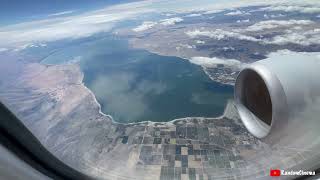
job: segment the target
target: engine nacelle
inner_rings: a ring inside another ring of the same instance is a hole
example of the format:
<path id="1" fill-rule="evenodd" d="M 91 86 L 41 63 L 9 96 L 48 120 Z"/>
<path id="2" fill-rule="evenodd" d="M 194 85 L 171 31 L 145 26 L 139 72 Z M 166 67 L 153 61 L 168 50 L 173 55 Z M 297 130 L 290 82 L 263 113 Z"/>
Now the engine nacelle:
<path id="1" fill-rule="evenodd" d="M 302 57 L 298 57 L 279 59 L 269 59 L 258 61 L 245 67 L 240 73 L 237 78 L 235 86 L 235 103 L 239 114 L 242 121 L 250 133 L 266 142 L 269 144 L 275 144 L 288 145 L 291 147 L 310 148 L 320 144 L 320 58 L 315 56 L 310 57 L 303 59 L 299 59 Z"/>

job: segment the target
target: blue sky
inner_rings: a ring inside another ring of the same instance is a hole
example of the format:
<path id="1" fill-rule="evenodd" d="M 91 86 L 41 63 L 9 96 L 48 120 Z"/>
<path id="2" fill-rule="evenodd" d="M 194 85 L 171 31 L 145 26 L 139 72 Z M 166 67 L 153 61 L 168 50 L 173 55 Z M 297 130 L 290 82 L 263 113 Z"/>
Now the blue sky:
<path id="1" fill-rule="evenodd" d="M 100 8 L 106 6 L 123 3 L 131 2 L 137 0 L 0 0 L 0 25 L 5 25 L 18 23 L 20 22 L 33 20 L 46 18 L 50 14 L 54 14 L 62 12 L 67 12 L 80 13 L 86 11 Z"/>

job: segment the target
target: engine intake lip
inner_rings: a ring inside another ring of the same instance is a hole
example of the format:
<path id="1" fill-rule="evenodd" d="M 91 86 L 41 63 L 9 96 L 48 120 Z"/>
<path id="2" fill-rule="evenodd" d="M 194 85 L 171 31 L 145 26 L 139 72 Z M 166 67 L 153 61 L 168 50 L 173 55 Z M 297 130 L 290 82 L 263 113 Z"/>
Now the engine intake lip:
<path id="1" fill-rule="evenodd" d="M 287 112 L 286 97 L 281 83 L 275 74 L 270 71 L 266 66 L 257 62 L 250 65 L 242 70 L 239 74 L 236 81 L 235 86 L 235 90 L 234 94 L 236 107 L 240 117 L 245 126 L 251 134 L 253 134 L 255 137 L 262 138 L 266 137 L 275 126 L 281 127 L 281 124 L 287 122 L 287 118 L 286 114 Z M 248 87 L 248 83 L 251 81 L 256 81 L 253 87 Z M 254 87 L 256 84 L 260 84 L 258 89 Z M 253 93 L 253 95 L 249 94 L 250 97 L 245 97 L 249 93 Z M 263 99 L 256 95 L 260 95 L 261 95 L 262 94 Z M 257 94 L 257 90 L 259 93 Z M 260 107 L 265 106 L 267 107 Z"/>

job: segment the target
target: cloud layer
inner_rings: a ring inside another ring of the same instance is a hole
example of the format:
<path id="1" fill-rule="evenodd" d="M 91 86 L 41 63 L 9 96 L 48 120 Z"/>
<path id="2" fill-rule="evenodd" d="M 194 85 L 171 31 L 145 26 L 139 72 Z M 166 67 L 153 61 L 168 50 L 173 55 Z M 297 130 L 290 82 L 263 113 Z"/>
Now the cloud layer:
<path id="1" fill-rule="evenodd" d="M 201 30 L 197 29 L 192 31 L 187 31 L 186 33 L 189 37 L 193 38 L 200 37 L 209 37 L 218 40 L 226 39 L 231 38 L 243 40 L 254 41 L 256 42 L 261 40 L 254 37 L 250 36 L 235 32 L 223 30 L 221 29 L 217 29 L 209 31 L 207 30 Z"/>
<path id="2" fill-rule="evenodd" d="M 250 26 L 245 30 L 248 31 L 262 31 L 268 29 L 272 29 L 286 27 L 300 25 L 309 25 L 314 23 L 313 21 L 307 20 L 269 20 L 267 21 L 262 21 L 254 24 Z"/>
<path id="3" fill-rule="evenodd" d="M 259 9 L 262 11 L 277 11 L 292 12 L 309 13 L 320 13 L 320 7 L 312 7 L 300 6 L 281 5 L 277 6 L 272 6 L 261 8 Z"/>
<path id="4" fill-rule="evenodd" d="M 72 15 L 73 11 L 66 11 L 48 15 L 48 19 L 40 20 L 2 27 L 0 27 L 0 48 L 9 48 L 21 46 L 30 43 L 35 43 L 59 40 L 67 38 L 77 38 L 89 36 L 101 32 L 108 32 L 118 23 L 125 20 L 136 19 L 145 14 L 150 13 L 169 13 L 174 14 L 190 12 L 193 17 L 196 12 L 210 13 L 228 9 L 234 9 L 247 6 L 268 6 L 261 10 L 270 11 L 279 10 L 288 12 L 295 11 L 310 13 L 316 13 L 320 12 L 320 2 L 299 0 L 295 1 L 291 0 L 282 0 L 284 1 L 271 0 L 267 2 L 260 0 L 252 0 L 249 4 L 247 0 L 231 0 L 227 2 L 218 0 L 213 3 L 208 0 L 200 0 L 196 1 L 188 0 L 178 0 L 174 1 L 166 0 L 150 0 L 110 6 L 97 10 L 88 12 L 78 15 Z M 184 20 L 179 17 L 164 19 L 157 24 L 168 26 Z M 256 39 L 249 36 L 225 32 L 223 32 L 223 38 L 230 37 L 237 35 L 242 39 L 246 39 L 256 41 Z M 155 24 L 151 22 L 146 22 L 133 30 L 137 31 L 141 31 L 152 27 Z M 242 15 L 249 13 L 239 10 L 234 10 L 226 15 Z"/>
<path id="5" fill-rule="evenodd" d="M 158 24 L 157 22 L 147 21 L 144 22 L 140 25 L 133 29 L 133 31 L 138 32 L 147 30 Z"/>
<path id="6" fill-rule="evenodd" d="M 106 32 L 111 30 L 117 22 L 134 18 L 142 14 L 153 12 L 155 11 L 151 8 L 146 8 L 151 2 L 138 3 L 133 3 L 111 6 L 95 11 L 88 12 L 83 14 L 64 17 L 60 17 L 57 15 L 49 15 L 53 17 L 47 19 L 17 24 L 0 28 L 0 48 L 11 47 L 18 47 L 30 43 L 59 40 L 67 38 L 76 38 L 90 36 L 99 32 Z"/>
<path id="7" fill-rule="evenodd" d="M 261 21 L 249 26 L 245 28 L 233 29 L 223 30 L 225 29 L 205 29 L 197 29 L 186 31 L 185 34 L 191 38 L 202 38 L 200 37 L 210 38 L 218 40 L 235 39 L 256 42 L 262 44 L 275 44 L 279 45 L 294 44 L 298 44 L 304 46 L 308 46 L 314 44 L 320 44 L 320 26 L 315 26 L 316 24 L 315 22 L 308 20 L 293 20 L 273 20 Z M 266 30 L 272 30 L 279 33 L 279 34 L 272 37 L 264 37 L 263 35 L 259 35 L 260 33 L 264 32 L 265 34 Z M 245 20 L 248 24 L 251 21 Z M 238 24 L 244 21 L 237 21 Z"/>
<path id="8" fill-rule="evenodd" d="M 160 21 L 160 24 L 167 26 L 176 24 L 176 23 L 184 21 L 183 20 L 183 19 L 179 17 L 173 17 L 175 18 L 164 19 Z"/>
<path id="9" fill-rule="evenodd" d="M 189 60 L 191 63 L 206 67 L 216 67 L 218 65 L 222 65 L 236 67 L 240 67 L 242 63 L 240 61 L 233 59 L 222 59 L 214 57 L 211 58 L 207 57 L 194 57 Z"/>
<path id="10" fill-rule="evenodd" d="M 244 15 L 251 15 L 249 14 L 251 13 L 242 11 L 238 10 L 235 10 L 237 11 L 233 11 L 225 14 L 225 15 L 230 16 Z"/>
<path id="11" fill-rule="evenodd" d="M 320 29 L 313 29 L 315 30 L 310 30 L 303 32 L 293 32 L 289 31 L 289 32 L 282 35 L 280 35 L 276 36 L 269 41 L 267 41 L 264 43 L 271 44 L 276 44 L 280 45 L 291 44 L 299 44 L 305 46 L 311 45 L 314 44 L 320 44 Z"/>
<path id="12" fill-rule="evenodd" d="M 71 14 L 75 11 L 69 10 L 71 11 L 65 11 L 51 14 L 48 15 L 49 17 L 54 16 L 60 16 L 70 14 Z"/>

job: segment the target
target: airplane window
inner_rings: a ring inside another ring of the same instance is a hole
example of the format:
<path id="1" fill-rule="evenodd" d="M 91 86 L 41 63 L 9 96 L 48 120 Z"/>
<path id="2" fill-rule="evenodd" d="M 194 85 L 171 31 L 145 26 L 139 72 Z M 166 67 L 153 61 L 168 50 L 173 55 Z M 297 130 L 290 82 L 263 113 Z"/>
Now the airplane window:
<path id="1" fill-rule="evenodd" d="M 159 179 L 163 180 L 180 179 L 267 179 L 278 175 L 282 180 L 316 176 L 320 165 L 320 122 L 318 118 L 320 114 L 320 1 L 264 1 L 260 0 L 244 1 L 240 0 L 220 1 L 161 0 L 147 1 L 124 0 L 118 1 L 60 1 L 14 1 L 0 2 L 0 102 L 6 106 L 39 141 L 45 149 L 66 165 L 87 176 L 98 179 Z"/>

